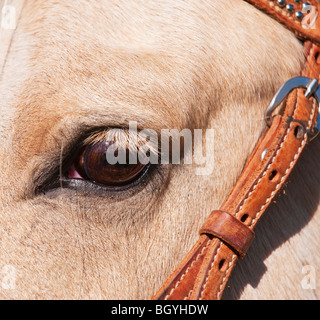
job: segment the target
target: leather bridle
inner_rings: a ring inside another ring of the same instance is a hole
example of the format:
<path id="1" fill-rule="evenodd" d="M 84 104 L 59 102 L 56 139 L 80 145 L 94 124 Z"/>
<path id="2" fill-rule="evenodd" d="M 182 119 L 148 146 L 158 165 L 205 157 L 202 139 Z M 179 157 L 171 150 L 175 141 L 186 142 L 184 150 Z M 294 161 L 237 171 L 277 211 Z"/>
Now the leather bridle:
<path id="1" fill-rule="evenodd" d="M 225 287 L 232 271 L 238 259 L 243 258 L 254 237 L 253 229 L 276 195 L 284 185 L 308 142 L 317 135 L 320 127 L 319 107 L 320 93 L 320 87 L 318 83 L 320 72 L 320 4 L 318 0 L 310 0 L 308 4 L 298 0 L 246 0 L 251 4 L 270 15 L 296 34 L 304 43 L 306 58 L 305 65 L 300 75 L 289 80 L 283 86 L 277 93 L 267 109 L 266 119 L 267 125 L 245 165 L 239 178 L 220 209 L 212 212 L 200 230 L 200 238 L 153 298 L 155 300 L 220 300 Z M 313 15 L 310 19 L 306 10 L 312 5 Z"/>

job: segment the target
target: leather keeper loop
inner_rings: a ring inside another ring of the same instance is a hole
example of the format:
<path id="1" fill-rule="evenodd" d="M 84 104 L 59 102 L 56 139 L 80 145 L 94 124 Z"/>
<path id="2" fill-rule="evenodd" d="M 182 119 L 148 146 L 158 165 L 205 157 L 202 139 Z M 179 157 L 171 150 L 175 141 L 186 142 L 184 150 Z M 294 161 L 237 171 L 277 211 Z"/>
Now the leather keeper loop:
<path id="1" fill-rule="evenodd" d="M 241 258 L 243 258 L 251 243 L 254 237 L 254 232 L 248 227 L 232 215 L 224 211 L 218 210 L 214 210 L 207 219 L 203 225 L 200 230 L 200 234 L 209 234 L 214 236 L 226 243 L 234 249 Z"/>

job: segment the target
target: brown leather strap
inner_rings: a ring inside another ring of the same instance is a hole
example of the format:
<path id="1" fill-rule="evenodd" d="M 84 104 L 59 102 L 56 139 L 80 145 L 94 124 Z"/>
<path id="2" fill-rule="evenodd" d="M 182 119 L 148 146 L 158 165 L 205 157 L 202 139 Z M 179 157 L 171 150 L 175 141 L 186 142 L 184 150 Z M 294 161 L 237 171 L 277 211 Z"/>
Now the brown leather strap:
<path id="1" fill-rule="evenodd" d="M 245 0 L 261 10 L 275 18 L 279 22 L 285 25 L 288 29 L 292 31 L 301 39 L 310 41 L 320 46 L 320 2 L 317 0 L 310 0 L 306 1 L 300 0 Z"/>
<path id="2" fill-rule="evenodd" d="M 306 98 L 303 89 L 296 89 L 289 95 L 284 104 L 282 113 L 274 117 L 270 128 L 267 127 L 257 143 L 244 168 L 236 184 L 217 213 L 217 211 L 209 217 L 200 231 L 201 235 L 198 241 L 161 288 L 153 298 L 169 300 L 176 299 L 220 299 L 229 277 L 239 257 L 244 255 L 253 237 L 253 229 L 265 211 L 284 184 L 299 158 L 309 139 L 309 135 L 316 122 L 318 111 L 317 103 L 311 98 Z M 305 42 L 306 60 L 306 65 L 301 75 L 306 77 L 319 79 L 320 71 L 320 64 L 319 57 L 320 49 L 317 38 L 318 30 L 314 31 L 305 31 L 304 37 L 314 42 Z M 272 1 L 250 1 L 267 12 L 278 18 L 277 13 L 264 5 Z M 296 33 L 300 35 L 300 24 L 296 24 Z M 239 233 L 243 233 L 242 238 L 239 240 Z M 312 4 L 318 4 L 312 0 Z M 289 18 L 283 18 L 286 22 Z M 236 230 L 235 234 L 232 230 Z"/>
<path id="3" fill-rule="evenodd" d="M 234 216 L 224 211 L 218 210 L 214 210 L 210 215 L 198 233 L 212 235 L 218 238 L 235 250 L 242 258 L 248 249 L 254 237 L 254 232 L 248 227 Z M 240 220 L 246 220 L 248 215 L 242 215 L 245 219 Z"/>

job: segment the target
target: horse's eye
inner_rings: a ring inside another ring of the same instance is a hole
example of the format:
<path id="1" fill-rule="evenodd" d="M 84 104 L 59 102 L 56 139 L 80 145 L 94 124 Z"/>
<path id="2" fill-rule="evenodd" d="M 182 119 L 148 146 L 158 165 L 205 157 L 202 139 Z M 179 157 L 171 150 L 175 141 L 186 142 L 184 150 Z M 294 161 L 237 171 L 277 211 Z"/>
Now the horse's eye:
<path id="1" fill-rule="evenodd" d="M 129 150 L 112 150 L 110 154 L 110 148 L 114 147 L 113 143 L 103 142 L 97 142 L 99 143 L 92 144 L 82 148 L 76 158 L 73 164 L 68 171 L 68 178 L 76 178 L 88 180 L 106 186 L 121 186 L 129 184 L 139 177 L 147 166 L 140 163 L 134 164 L 129 164 Z M 116 158 L 121 159 L 119 152 L 122 152 L 122 161 L 117 161 L 117 163 L 108 161 L 108 155 L 113 154 Z"/>

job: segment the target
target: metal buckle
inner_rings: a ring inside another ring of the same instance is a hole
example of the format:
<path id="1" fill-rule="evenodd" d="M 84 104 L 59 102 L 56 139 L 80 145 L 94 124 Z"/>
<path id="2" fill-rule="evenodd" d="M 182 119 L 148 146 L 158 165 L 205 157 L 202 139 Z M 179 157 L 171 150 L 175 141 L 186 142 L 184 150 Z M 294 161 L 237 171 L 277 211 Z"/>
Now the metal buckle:
<path id="1" fill-rule="evenodd" d="M 316 99 L 319 107 L 318 110 L 318 114 L 316 124 L 312 131 L 312 139 L 319 134 L 320 130 L 320 87 L 317 79 L 312 79 L 305 77 L 299 76 L 290 79 L 279 89 L 270 103 L 266 111 L 266 122 L 269 127 L 272 122 L 271 114 L 294 89 L 301 88 L 305 89 L 305 96 L 308 98 L 312 97 Z"/>

